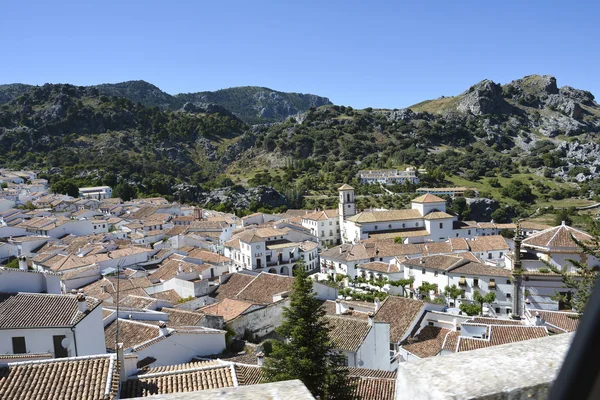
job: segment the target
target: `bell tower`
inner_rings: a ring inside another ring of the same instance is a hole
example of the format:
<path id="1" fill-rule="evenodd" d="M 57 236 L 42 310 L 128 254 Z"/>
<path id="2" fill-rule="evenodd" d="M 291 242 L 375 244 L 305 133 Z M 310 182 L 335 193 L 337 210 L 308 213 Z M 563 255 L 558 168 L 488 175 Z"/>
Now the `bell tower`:
<path id="1" fill-rule="evenodd" d="M 356 214 L 355 204 L 354 199 L 354 188 L 353 188 L 347 184 L 345 184 L 338 189 L 339 197 L 338 214 L 340 225 L 341 241 L 343 243 L 347 242 L 347 236 L 345 230 L 345 219 Z"/>

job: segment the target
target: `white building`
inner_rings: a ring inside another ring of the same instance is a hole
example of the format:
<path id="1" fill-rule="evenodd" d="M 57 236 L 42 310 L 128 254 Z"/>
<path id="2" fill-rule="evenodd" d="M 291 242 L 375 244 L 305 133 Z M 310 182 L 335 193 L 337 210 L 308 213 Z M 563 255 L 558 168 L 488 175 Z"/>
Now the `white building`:
<path id="1" fill-rule="evenodd" d="M 408 167 L 404 172 L 397 169 L 373 170 L 363 170 L 358 172 L 357 176 L 360 180 L 362 184 L 384 184 L 388 185 L 393 184 L 402 184 L 406 182 L 413 184 L 416 184 L 420 182 L 413 167 Z"/>
<path id="2" fill-rule="evenodd" d="M 323 211 L 318 211 L 302 216 L 301 225 L 310 230 L 312 234 L 318 241 L 321 246 L 340 245 L 340 220 L 338 214 L 338 210 L 321 210 Z"/>
<path id="3" fill-rule="evenodd" d="M 0 354 L 51 354 L 55 358 L 101 354 L 105 352 L 105 343 L 100 302 L 96 299 L 88 297 L 82 294 L 74 295 L 39 294 L 29 293 L 0 293 Z"/>
<path id="4" fill-rule="evenodd" d="M 476 229 L 462 229 L 457 217 L 446 213 L 446 201 L 434 195 L 426 194 L 413 199 L 411 209 L 384 211 L 364 211 L 356 214 L 354 200 L 354 191 L 352 187 L 345 185 L 339 188 L 339 211 L 341 228 L 341 239 L 343 243 L 357 243 L 368 238 L 402 238 L 403 243 L 418 243 L 443 241 L 457 237 L 468 237 L 476 235 Z"/>
<path id="5" fill-rule="evenodd" d="M 464 197 L 465 193 L 466 192 L 470 191 L 474 192 L 475 196 L 473 197 L 479 197 L 479 192 L 477 188 L 459 187 L 433 188 L 425 188 L 421 187 L 421 188 L 416 189 L 416 193 L 422 195 L 426 194 L 430 194 L 438 196 L 445 195 L 449 196 L 453 198 L 460 197 Z"/>
<path id="6" fill-rule="evenodd" d="M 87 198 L 91 198 L 101 200 L 112 198 L 112 189 L 108 186 L 101 186 L 97 187 L 87 187 L 79 188 L 79 197 Z"/>
<path id="7" fill-rule="evenodd" d="M 318 246 L 316 242 L 309 241 L 297 242 L 289 239 L 289 229 L 253 228 L 236 235 L 233 239 L 226 243 L 224 249 L 224 255 L 232 259 L 236 272 L 243 269 L 291 276 L 299 261 L 303 260 L 307 271 L 316 269 L 318 265 Z"/>

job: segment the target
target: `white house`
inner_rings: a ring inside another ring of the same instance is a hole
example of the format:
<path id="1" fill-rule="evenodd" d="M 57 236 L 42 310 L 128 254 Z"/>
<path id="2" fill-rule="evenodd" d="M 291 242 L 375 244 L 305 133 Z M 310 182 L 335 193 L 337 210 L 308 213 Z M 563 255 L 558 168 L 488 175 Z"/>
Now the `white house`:
<path id="1" fill-rule="evenodd" d="M 91 198 L 101 200 L 112 198 L 112 189 L 108 186 L 101 186 L 97 187 L 85 187 L 79 188 L 79 197 L 87 198 Z"/>
<path id="2" fill-rule="evenodd" d="M 407 182 L 413 184 L 419 183 L 420 181 L 416 174 L 416 171 L 414 167 L 408 167 L 404 172 L 397 169 L 373 170 L 362 170 L 358 172 L 357 176 L 360 180 L 362 184 L 384 184 L 388 185 L 393 184 L 402 184 Z"/>
<path id="3" fill-rule="evenodd" d="M 302 216 L 301 222 L 302 226 L 310 230 L 312 234 L 318 241 L 320 245 L 340 245 L 340 220 L 338 214 L 338 210 L 333 210 L 324 210 L 318 211 Z"/>
<path id="4" fill-rule="evenodd" d="M 42 354 L 51 353 L 55 358 L 101 354 L 105 352 L 105 342 L 100 301 L 81 294 L 73 295 L 40 294 L 34 293 L 0 293 L 0 354 Z"/>

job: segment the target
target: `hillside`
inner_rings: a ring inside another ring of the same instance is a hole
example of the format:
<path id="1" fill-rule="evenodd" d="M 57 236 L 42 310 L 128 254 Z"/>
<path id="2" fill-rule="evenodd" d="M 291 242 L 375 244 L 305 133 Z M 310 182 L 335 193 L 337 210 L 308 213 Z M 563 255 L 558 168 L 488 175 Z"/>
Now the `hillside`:
<path id="1" fill-rule="evenodd" d="M 106 96 L 106 88 L 51 85 L 30 88 L 0 107 L 0 166 L 42 169 L 52 181 L 74 179 L 79 184 L 129 184 L 142 195 L 163 195 L 182 200 L 221 205 L 225 208 L 246 207 L 249 201 L 237 203 L 236 199 L 245 196 L 243 187 L 270 186 L 285 196 L 287 205 L 312 207 L 335 204 L 335 188 L 342 183 L 356 185 L 360 207 L 377 206 L 400 207 L 409 200 L 414 187 L 391 188 L 406 195 L 396 197 L 380 196 L 382 188 L 361 185 L 354 179 L 358 170 L 368 168 L 403 168 L 410 165 L 430 171 L 423 178 L 423 185 L 460 185 L 473 186 L 509 207 L 507 215 L 528 215 L 540 204 L 583 204 L 600 194 L 599 107 L 590 93 L 568 87 L 558 88 L 553 77 L 529 76 L 502 86 L 490 81 L 483 81 L 457 96 L 428 101 L 403 110 L 355 110 L 350 107 L 323 105 L 277 123 L 249 126 L 227 110 L 243 110 L 247 117 L 262 92 L 275 93 L 261 88 L 230 89 L 213 98 L 206 94 L 196 98 L 171 97 L 186 104 L 176 110 L 147 107 L 142 103 L 153 101 L 152 107 L 172 100 L 157 92 L 155 87 L 142 82 L 131 83 L 124 89 L 128 97 L 137 91 L 139 104 L 127 98 Z M 279 193 L 261 190 L 262 196 L 254 198 L 253 209 L 265 204 L 282 205 Z M 306 98 L 303 105 L 316 104 L 324 98 Z M 222 186 L 230 187 L 227 191 L 209 191 Z M 292 102 L 299 94 L 285 100 L 297 111 Z M 214 105 L 212 101 L 221 101 L 227 109 Z"/>
<path id="2" fill-rule="evenodd" d="M 92 86 L 102 95 L 113 97 L 125 98 L 148 107 L 156 106 L 162 110 L 180 110 L 184 106 L 186 111 L 193 111 L 195 106 L 204 109 L 220 109 L 222 115 L 227 110 L 247 123 L 257 124 L 261 123 L 280 122 L 291 116 L 308 111 L 312 107 L 317 107 L 331 103 L 327 98 L 309 94 L 281 92 L 266 88 L 249 86 L 224 89 L 213 92 L 208 91 L 204 92 L 171 95 L 151 84 L 142 80 L 137 80 L 111 84 L 103 84 Z M 19 84 L 9 85 L 0 85 L 0 105 L 14 100 L 35 86 Z"/>
<path id="3" fill-rule="evenodd" d="M 220 105 L 229 110 L 246 122 L 251 123 L 271 122 L 282 121 L 290 116 L 307 111 L 312 107 L 317 107 L 332 104 L 327 98 L 310 94 L 292 93 L 284 93 L 261 87 L 248 86 L 225 89 L 212 92 L 206 92 L 179 94 L 174 97 L 184 102 L 199 103 L 211 103 Z"/>

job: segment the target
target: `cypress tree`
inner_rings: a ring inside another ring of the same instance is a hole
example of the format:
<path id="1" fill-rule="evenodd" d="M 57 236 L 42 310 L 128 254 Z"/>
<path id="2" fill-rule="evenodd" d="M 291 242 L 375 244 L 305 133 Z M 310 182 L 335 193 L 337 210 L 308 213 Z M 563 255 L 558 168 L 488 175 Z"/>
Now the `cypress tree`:
<path id="1" fill-rule="evenodd" d="M 306 274 L 303 263 L 299 263 L 297 268 L 294 272 L 295 280 L 290 298 L 290 306 L 283 309 L 284 322 L 275 331 L 287 340 L 274 342 L 271 354 L 265 361 L 263 369 L 263 375 L 266 381 L 271 382 L 296 379 L 301 380 L 314 396 L 318 396 L 327 400 L 347 399 L 351 398 L 351 384 L 347 377 L 347 369 L 340 366 L 344 364 L 343 356 L 337 353 L 329 336 L 329 329 L 324 318 L 325 312 L 321 306 L 321 302 L 316 298 L 312 288 L 312 281 Z"/>

